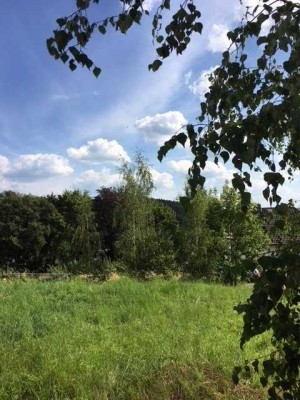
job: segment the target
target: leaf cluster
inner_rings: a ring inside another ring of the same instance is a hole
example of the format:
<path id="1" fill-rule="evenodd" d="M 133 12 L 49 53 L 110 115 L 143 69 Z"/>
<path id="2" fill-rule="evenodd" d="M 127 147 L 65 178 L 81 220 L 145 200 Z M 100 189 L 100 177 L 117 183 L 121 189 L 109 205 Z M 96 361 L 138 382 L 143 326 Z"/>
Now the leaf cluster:
<path id="1" fill-rule="evenodd" d="M 244 328 L 241 340 L 241 348 L 253 337 L 267 331 L 271 332 L 271 341 L 274 349 L 272 353 L 248 362 L 244 367 L 237 367 L 234 371 L 233 379 L 237 382 L 241 373 L 246 371 L 259 374 L 261 384 L 268 387 L 269 398 L 274 400 L 285 399 L 298 399 L 300 395 L 300 318 L 299 314 L 300 288 L 300 278 L 299 269 L 300 265 L 299 246 L 299 211 L 295 209 L 280 208 L 281 215 L 276 216 L 278 228 L 284 240 L 277 254 L 272 254 L 262 257 L 258 260 L 262 274 L 255 284 L 253 293 L 245 303 L 236 307 L 236 311 L 243 314 L 244 322 Z M 293 231 L 293 236 L 285 233 Z"/>
<path id="2" fill-rule="evenodd" d="M 96 77 L 100 76 L 101 70 L 89 57 L 85 51 L 86 46 L 92 38 L 94 33 L 98 31 L 101 35 L 105 35 L 110 28 L 125 35 L 134 24 L 140 24 L 143 17 L 149 15 L 149 11 L 143 8 L 144 0 L 120 0 L 124 10 L 114 16 L 106 17 L 100 20 L 91 21 L 88 11 L 93 4 L 98 4 L 100 0 L 82 0 L 76 2 L 77 9 L 69 16 L 57 19 L 57 28 L 53 31 L 53 35 L 47 39 L 47 47 L 50 55 L 64 63 L 68 63 L 69 67 L 73 72 L 80 65 L 91 70 Z M 161 34 L 163 14 L 165 10 L 170 10 L 170 0 L 162 0 L 152 20 L 152 33 L 153 39 L 157 44 L 156 52 L 161 59 L 156 59 L 153 63 L 149 65 L 149 69 L 155 71 L 162 65 L 162 59 L 167 58 L 174 50 L 177 54 L 181 54 L 186 48 L 190 41 L 190 37 L 193 32 L 201 33 L 202 29 L 202 24 L 198 21 L 201 15 L 194 4 L 194 0 L 185 0 L 178 10 L 172 17 L 171 22 L 164 27 L 165 37 Z"/>

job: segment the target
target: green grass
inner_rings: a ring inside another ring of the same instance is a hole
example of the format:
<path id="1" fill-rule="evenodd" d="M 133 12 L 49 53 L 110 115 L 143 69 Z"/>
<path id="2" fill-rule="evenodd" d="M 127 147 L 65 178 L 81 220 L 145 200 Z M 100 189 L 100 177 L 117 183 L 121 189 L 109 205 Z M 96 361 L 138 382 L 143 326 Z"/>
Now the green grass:
<path id="1" fill-rule="evenodd" d="M 0 399 L 142 399 L 173 400 L 190 399 L 247 400 L 265 398 L 252 382 L 236 388 L 230 382 L 231 371 L 234 365 L 242 363 L 245 357 L 251 359 L 262 351 L 266 351 L 267 339 L 260 339 L 246 349 L 246 355 L 239 350 L 239 340 L 242 324 L 241 318 L 233 311 L 233 306 L 249 296 L 249 289 L 244 287 L 233 288 L 194 282 L 165 281 L 157 280 L 141 283 L 125 278 L 118 281 L 107 282 L 102 284 L 79 281 L 63 282 L 9 281 L 0 283 L 0 333 L 1 337 L 0 356 Z"/>

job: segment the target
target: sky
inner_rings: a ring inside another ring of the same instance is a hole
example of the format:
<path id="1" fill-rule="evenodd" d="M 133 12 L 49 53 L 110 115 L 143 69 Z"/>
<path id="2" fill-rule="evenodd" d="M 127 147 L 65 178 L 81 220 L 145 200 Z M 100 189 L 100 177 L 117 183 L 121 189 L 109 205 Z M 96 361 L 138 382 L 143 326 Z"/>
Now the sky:
<path id="1" fill-rule="evenodd" d="M 56 27 L 56 19 L 71 14 L 75 9 L 75 0 L 28 0 L 24 2 L 4 2 L 0 17 L 1 35 L 0 90 L 0 191 L 8 190 L 39 195 L 56 194 L 75 189 L 88 190 L 93 196 L 101 186 L 114 186 L 120 183 L 119 167 L 122 159 L 128 161 L 133 160 L 136 150 L 141 150 L 149 162 L 155 186 L 154 198 L 176 199 L 183 192 L 187 171 L 193 158 L 188 148 L 179 147 L 169 153 L 161 164 L 157 159 L 157 152 L 160 146 L 186 123 L 196 123 L 200 103 L 208 87 L 207 74 L 220 62 L 221 54 L 228 46 L 226 32 L 239 23 L 241 16 L 241 6 L 239 0 L 203 0 L 197 4 L 202 14 L 201 20 L 204 26 L 202 36 L 194 34 L 190 46 L 182 56 L 171 55 L 157 73 L 148 72 L 148 66 L 156 57 L 151 35 L 151 17 L 145 18 L 144 22 L 124 35 L 111 30 L 105 35 L 96 34 L 88 49 L 88 54 L 103 71 L 97 80 L 87 69 L 78 68 L 74 73 L 64 64 L 53 59 L 47 52 L 46 41 Z M 225 180 L 230 180 L 234 171 L 230 163 L 216 165 L 209 159 L 205 173 L 207 189 L 216 187 L 220 192 Z M 100 6 L 93 8 L 91 17 L 99 19 L 115 14 L 116 10 L 121 10 L 119 0 L 101 0 Z M 285 184 L 278 192 L 285 201 L 291 198 L 300 199 L 299 175 L 295 174 L 294 182 Z M 266 187 L 261 174 L 253 176 L 252 196 L 254 201 L 269 206 L 260 193 Z M 151 15 L 157 8 L 159 0 L 145 0 Z M 253 5 L 256 0 L 246 0 L 247 5 Z M 180 1 L 173 0 L 175 10 Z M 171 18 L 172 12 L 165 17 Z"/>

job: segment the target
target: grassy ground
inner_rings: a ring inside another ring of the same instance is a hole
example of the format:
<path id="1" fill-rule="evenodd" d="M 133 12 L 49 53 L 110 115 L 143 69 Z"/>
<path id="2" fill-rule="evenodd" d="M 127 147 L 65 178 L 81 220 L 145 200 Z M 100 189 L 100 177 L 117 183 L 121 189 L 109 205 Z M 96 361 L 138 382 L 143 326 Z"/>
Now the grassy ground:
<path id="1" fill-rule="evenodd" d="M 246 298 L 250 289 L 243 287 L 232 288 L 193 282 L 163 281 L 157 280 L 141 283 L 123 277 L 121 280 L 100 284 L 81 281 L 61 282 L 10 281 L 0 283 L 0 399 L 100 399 L 173 400 L 194 399 L 237 400 L 263 399 L 261 392 L 255 388 L 255 383 L 234 387 L 230 382 L 231 371 L 234 365 L 242 363 L 244 357 L 251 359 L 266 349 L 267 341 L 262 339 L 251 345 L 244 355 L 239 349 L 239 338 L 242 324 L 241 319 L 233 310 L 233 306 Z"/>

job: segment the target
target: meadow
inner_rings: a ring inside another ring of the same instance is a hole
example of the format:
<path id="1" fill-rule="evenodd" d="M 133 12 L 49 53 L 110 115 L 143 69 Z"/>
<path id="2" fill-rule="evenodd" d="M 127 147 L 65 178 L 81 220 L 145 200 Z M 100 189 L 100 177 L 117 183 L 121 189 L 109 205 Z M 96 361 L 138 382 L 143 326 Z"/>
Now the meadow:
<path id="1" fill-rule="evenodd" d="M 238 346 L 242 325 L 242 318 L 233 310 L 234 306 L 249 296 L 250 289 L 244 286 L 232 287 L 194 282 L 155 279 L 147 282 L 140 282 L 125 277 L 118 280 L 101 283 L 78 280 L 49 282 L 10 280 L 0 282 L 0 333 L 1 337 L 0 356 L 0 400 L 21 399 L 68 399 L 181 400 L 185 399 L 222 400 L 258 400 L 266 398 L 255 380 L 245 379 L 240 386 L 234 386 L 231 381 L 232 368 L 246 358 L 251 360 L 267 351 L 268 341 L 266 337 L 257 339 L 242 352 Z"/>

